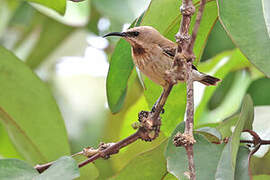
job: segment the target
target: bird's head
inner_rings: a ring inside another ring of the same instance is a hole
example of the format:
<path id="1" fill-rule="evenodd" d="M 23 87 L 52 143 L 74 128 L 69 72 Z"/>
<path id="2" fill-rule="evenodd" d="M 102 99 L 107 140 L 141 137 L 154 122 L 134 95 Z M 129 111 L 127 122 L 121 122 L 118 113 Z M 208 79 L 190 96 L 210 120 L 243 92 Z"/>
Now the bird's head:
<path id="1" fill-rule="evenodd" d="M 153 43 L 158 43 L 161 39 L 162 41 L 163 37 L 157 30 L 152 27 L 148 26 L 138 26 L 140 27 L 135 27 L 127 30 L 123 32 L 115 32 L 109 33 L 103 36 L 103 37 L 114 36 L 119 36 L 123 38 L 131 44 L 132 46 L 141 45 L 141 46 Z"/>

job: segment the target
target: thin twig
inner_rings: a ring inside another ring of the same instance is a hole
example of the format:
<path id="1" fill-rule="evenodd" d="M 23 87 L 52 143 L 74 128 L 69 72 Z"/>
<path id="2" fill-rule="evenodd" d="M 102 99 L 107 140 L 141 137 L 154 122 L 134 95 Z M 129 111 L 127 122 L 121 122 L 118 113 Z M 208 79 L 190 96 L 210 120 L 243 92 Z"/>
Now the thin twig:
<path id="1" fill-rule="evenodd" d="M 196 17 L 196 21 L 194 26 L 193 29 L 190 43 L 188 49 L 191 52 L 193 49 L 194 45 L 197 35 L 200 24 L 202 17 L 204 9 L 206 2 L 206 0 L 201 0 L 200 3 L 200 5 L 198 13 Z"/>
<path id="2" fill-rule="evenodd" d="M 122 148 L 134 142 L 140 138 L 140 130 L 137 131 L 137 132 L 113 145 L 102 151 L 92 156 L 86 160 L 80 163 L 78 166 L 80 168 L 92 162 L 101 157 L 105 157 L 105 156 L 114 152 L 117 152 Z"/>

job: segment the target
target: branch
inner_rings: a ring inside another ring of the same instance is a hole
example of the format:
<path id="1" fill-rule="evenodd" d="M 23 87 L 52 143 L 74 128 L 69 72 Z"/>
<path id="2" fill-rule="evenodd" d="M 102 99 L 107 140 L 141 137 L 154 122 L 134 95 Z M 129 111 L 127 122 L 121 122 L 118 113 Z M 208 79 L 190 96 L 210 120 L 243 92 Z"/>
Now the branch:
<path id="1" fill-rule="evenodd" d="M 192 3 L 192 0 L 183 0 L 180 9 L 182 16 L 181 24 L 178 32 L 175 37 L 176 37 L 176 42 L 178 43 L 178 47 L 176 55 L 174 59 L 174 66 L 171 71 L 175 74 L 181 74 L 185 74 L 185 78 L 187 90 L 186 118 L 185 125 L 185 129 L 184 134 L 179 133 L 178 132 L 174 138 L 174 144 L 177 146 L 184 146 L 186 150 L 189 164 L 189 176 L 191 180 L 195 180 L 196 178 L 193 148 L 193 144 L 196 142 L 193 136 L 194 116 L 194 101 L 193 86 L 192 67 L 192 63 L 196 58 L 193 52 L 193 49 L 197 34 L 198 30 L 201 20 L 206 0 L 201 0 L 198 14 L 197 15 L 195 24 L 193 29 L 192 36 L 189 35 L 189 31 L 191 19 L 192 16 L 195 12 L 195 7 Z M 178 77 L 179 81 L 182 77 Z"/>
<path id="2" fill-rule="evenodd" d="M 77 2 L 81 2 L 86 0 L 70 0 L 68 1 Z"/>
<path id="3" fill-rule="evenodd" d="M 125 147 L 139 139 L 146 141 L 151 141 L 158 137 L 160 130 L 161 121 L 160 114 L 161 113 L 173 86 L 174 85 L 169 85 L 168 88 L 165 88 L 155 107 L 154 106 L 155 111 L 147 112 L 149 111 L 141 111 L 138 118 L 139 124 L 136 128 L 138 128 L 138 129 L 135 133 L 120 141 L 116 143 L 101 143 L 98 148 L 99 149 L 90 148 L 92 147 L 85 148 L 80 152 L 77 153 L 71 156 L 83 155 L 87 157 L 88 159 L 78 164 L 79 169 L 80 168 L 100 158 L 109 159 L 110 155 L 117 154 L 121 148 Z M 40 174 L 50 167 L 53 163 L 54 162 L 52 162 L 41 165 L 36 165 L 35 168 Z"/>
<path id="4" fill-rule="evenodd" d="M 200 24 L 202 17 L 204 9 L 206 2 L 206 0 L 201 0 L 200 3 L 200 5 L 199 10 L 197 15 L 195 24 L 193 30 L 190 43 L 188 49 L 191 52 L 193 49 L 194 45 L 197 35 Z"/>

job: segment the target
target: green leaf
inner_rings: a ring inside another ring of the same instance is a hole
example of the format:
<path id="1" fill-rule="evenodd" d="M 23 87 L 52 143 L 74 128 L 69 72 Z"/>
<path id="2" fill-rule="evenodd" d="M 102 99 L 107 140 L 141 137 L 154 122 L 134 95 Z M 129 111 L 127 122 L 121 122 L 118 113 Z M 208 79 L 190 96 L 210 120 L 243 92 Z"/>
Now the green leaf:
<path id="1" fill-rule="evenodd" d="M 43 61 L 44 60 L 49 56 L 51 52 L 57 48 L 63 41 L 66 38 L 73 32 L 74 28 L 60 23 L 52 19 L 45 16 L 43 16 L 37 13 L 36 15 L 37 17 L 37 26 L 34 27 L 40 26 L 42 28 L 41 31 L 39 38 L 36 43 L 34 47 L 26 60 L 26 64 L 33 69 L 39 66 Z"/>
<path id="2" fill-rule="evenodd" d="M 171 174 L 169 173 L 165 174 L 167 175 L 161 180 L 177 180 L 177 178 Z"/>
<path id="3" fill-rule="evenodd" d="M 270 179 L 270 175 L 256 175 L 258 176 L 253 176 L 253 180 L 269 180 Z"/>
<path id="4" fill-rule="evenodd" d="M 53 163 L 52 166 L 45 171 L 36 178 L 34 179 L 37 180 L 47 180 L 51 179 L 51 180 L 55 179 L 71 180 L 80 176 L 79 169 L 76 161 L 72 158 L 68 156 L 63 156 L 65 157 L 62 157 Z"/>
<path id="5" fill-rule="evenodd" d="M 8 134 L 4 128 L 4 127 L 0 122 L 0 147 L 4 147 L 5 148 L 0 148 L 0 157 L 7 158 L 15 158 L 22 159 L 22 158 L 16 150 L 9 137 Z"/>
<path id="6" fill-rule="evenodd" d="M 127 88 L 127 83 L 134 66 L 131 55 L 131 51 L 129 43 L 122 39 L 121 39 L 115 48 L 114 52 L 112 56 L 106 82 L 107 97 L 110 110 L 113 112 L 111 113 L 116 113 L 120 111 L 120 110 L 123 105 L 126 94 Z"/>
<path id="7" fill-rule="evenodd" d="M 0 159 L 0 179 L 3 180 L 29 180 L 39 175 L 39 174 L 32 166 L 21 160 L 15 159 Z"/>
<path id="8" fill-rule="evenodd" d="M 235 174 L 235 179 L 238 180 L 246 180 L 250 179 L 248 170 L 249 168 L 249 164 L 248 157 L 250 152 L 248 148 L 241 146 L 240 145 L 237 155 L 236 165 Z"/>
<path id="9" fill-rule="evenodd" d="M 236 112 L 241 104 L 242 99 L 251 80 L 249 74 L 245 71 L 236 73 L 234 80 L 231 85 L 225 96 L 218 107 L 210 111 L 207 106 L 210 100 L 211 103 L 211 97 L 216 100 L 221 95 L 217 93 L 223 88 L 226 83 L 226 77 L 231 71 L 249 66 L 249 63 L 239 50 L 235 50 L 233 51 L 224 52 L 219 54 L 215 57 L 203 63 L 199 64 L 198 69 L 203 72 L 214 76 L 219 78 L 223 80 L 223 82 L 220 82 L 218 86 L 213 86 L 205 87 L 202 93 L 203 95 L 201 99 L 199 99 L 198 105 L 195 111 L 195 126 L 199 126 L 204 124 L 221 122 L 220 121 Z"/>
<path id="10" fill-rule="evenodd" d="M 213 142 L 219 142 L 221 139 L 221 135 L 219 131 L 215 128 L 209 127 L 201 127 L 203 128 L 196 129 L 195 132 L 200 134 L 204 135 L 205 139 L 206 137 L 208 141 Z"/>
<path id="11" fill-rule="evenodd" d="M 122 24 L 129 22 L 132 22 L 136 16 L 138 16 L 137 11 L 138 13 L 138 9 L 144 9 L 148 4 L 146 0 L 130 0 L 126 1 L 120 0 L 92 0 L 93 2 L 93 4 L 99 12 L 105 16 L 110 18 L 112 21 L 116 21 Z"/>
<path id="12" fill-rule="evenodd" d="M 270 79 L 268 78 L 260 78 L 260 79 L 253 81 L 249 87 L 247 91 L 247 93 L 251 95 L 253 101 L 255 106 L 268 105 L 270 105 L 270 100 L 269 102 L 270 96 L 270 94 L 268 93 L 262 93 L 262 88 L 265 92 L 269 92 L 270 90 Z"/>
<path id="13" fill-rule="evenodd" d="M 208 39 L 207 42 L 205 49 L 203 53 L 202 60 L 206 60 L 211 58 L 222 52 L 229 50 L 231 50 L 235 47 L 233 43 L 222 26 L 219 20 L 218 20 L 216 24 L 214 25 L 213 29 L 210 34 Z M 223 42 L 221 43 L 216 43 L 218 42 Z"/>
<path id="14" fill-rule="evenodd" d="M 53 9 L 59 13 L 63 15 L 65 14 L 66 6 L 66 0 L 52 0 L 54 1 L 48 0 L 27 0 L 28 2 L 32 2 L 40 4 L 52 9 Z"/>
<path id="15" fill-rule="evenodd" d="M 163 155 L 164 149 L 168 141 L 164 141 L 162 144 L 155 148 L 151 150 L 141 154 L 137 156 L 125 167 L 114 177 L 111 179 L 118 180 L 124 180 L 128 179 L 130 180 L 147 179 L 152 180 L 161 179 L 164 175 L 166 172 L 166 160 L 164 156 Z"/>
<path id="16" fill-rule="evenodd" d="M 28 161 L 34 163 L 42 163 L 54 160 L 60 156 L 65 155 L 70 153 L 67 135 L 63 119 L 53 97 L 48 88 L 31 70 L 31 69 L 27 66 L 10 52 L 2 47 L 0 47 L 0 82 L 1 86 L 0 91 L 0 120 L 4 125 L 8 133 L 11 140 L 20 154 Z"/>
<path id="17" fill-rule="evenodd" d="M 266 174 L 270 175 L 270 151 L 268 151 L 264 156 L 260 158 L 255 156 L 252 156 L 251 159 L 251 165 L 252 173 L 253 175 Z"/>
<path id="18" fill-rule="evenodd" d="M 240 115 L 240 118 L 243 118 L 245 121 L 244 129 L 247 129 L 252 130 L 253 128 L 252 126 L 254 118 L 254 111 L 253 102 L 250 95 L 246 95 L 243 101 Z"/>
<path id="19" fill-rule="evenodd" d="M 241 114 L 240 113 L 236 114 L 226 119 L 219 123 L 220 124 L 215 127 L 219 130 L 218 131 L 222 134 L 222 139 L 227 138 L 225 137 L 230 137 L 232 133 L 232 127 L 235 126 L 235 125 L 239 118 L 239 114 Z"/>
<path id="20" fill-rule="evenodd" d="M 270 47 L 269 28 L 269 11 L 270 3 L 267 3 L 267 1 L 241 0 L 236 1 L 234 0 L 218 0 L 219 11 L 220 19 L 224 27 L 235 44 L 243 53 L 254 65 L 268 76 L 270 76 L 270 62 L 269 64 L 270 51 L 265 50 Z"/>
<path id="21" fill-rule="evenodd" d="M 88 22 L 89 17 L 90 13 L 90 0 L 85 0 L 81 2 L 77 2 L 69 1 L 70 0 L 66 1 L 66 9 L 64 17 L 51 9 L 47 8 L 43 6 L 37 5 L 33 5 L 35 9 L 36 9 L 42 13 L 43 14 L 54 19 L 59 22 L 70 26 L 82 27 L 86 25 Z"/>
<path id="22" fill-rule="evenodd" d="M 240 136 L 244 128 L 251 128 L 251 127 L 253 120 L 253 107 L 251 98 L 248 94 L 244 99 L 243 102 L 239 119 L 232 134 L 232 137 L 230 138 L 223 151 L 217 168 L 216 179 L 233 180 L 235 179 L 235 174 L 236 160 L 240 142 Z"/>
<path id="23" fill-rule="evenodd" d="M 110 61 L 110 64 L 108 73 L 106 81 L 106 87 L 107 99 L 109 106 L 110 109 L 112 113 L 116 113 L 119 112 L 122 107 L 123 106 L 127 91 L 127 86 L 132 84 L 133 83 L 136 76 L 135 72 L 132 73 L 133 68 L 134 70 L 134 65 L 131 54 L 131 48 L 128 42 L 127 43 L 124 39 L 120 39 L 116 46 Z M 133 23 L 130 27 L 137 26 L 139 26 L 144 15 L 144 13 L 142 13 L 140 17 L 135 21 Z M 128 80 L 131 79 L 130 81 Z"/>
<path id="24" fill-rule="evenodd" d="M 224 146 L 222 144 L 216 145 L 218 144 L 212 144 L 201 135 L 199 134 L 194 134 L 196 141 L 193 147 L 194 153 L 194 158 L 196 170 L 196 176 L 198 180 L 214 179 L 214 175 L 216 171 L 217 163 L 218 165 L 220 155 Z M 168 171 L 174 175 L 179 179 L 187 179 L 185 174 L 188 170 L 188 162 L 186 154 L 186 151 L 184 147 L 175 147 L 172 140 L 177 132 L 182 132 L 183 134 L 184 128 L 184 123 L 180 123 L 174 131 L 169 139 L 168 144 L 165 155 L 167 160 L 167 167 Z"/>

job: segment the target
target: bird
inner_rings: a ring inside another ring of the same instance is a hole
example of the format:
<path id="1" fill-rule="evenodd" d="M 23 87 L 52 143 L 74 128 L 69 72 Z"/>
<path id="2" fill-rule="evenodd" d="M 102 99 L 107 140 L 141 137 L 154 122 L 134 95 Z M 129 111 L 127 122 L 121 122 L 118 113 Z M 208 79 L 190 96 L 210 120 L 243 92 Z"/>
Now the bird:
<path id="1" fill-rule="evenodd" d="M 167 72 L 172 68 L 174 61 L 174 57 L 176 53 L 178 45 L 174 42 L 170 40 L 165 37 L 158 31 L 154 28 L 150 26 L 137 26 L 139 27 L 134 27 L 122 32 L 112 32 L 105 35 L 103 37 L 115 36 L 119 36 L 127 41 L 131 45 L 132 51 L 132 58 L 134 63 L 139 70 L 150 79 L 157 84 L 161 86 L 165 89 L 169 86 L 167 76 L 168 76 Z M 217 78 L 198 71 L 196 67 L 192 64 L 192 77 L 194 81 L 197 81 L 207 86 L 213 85 L 215 86 L 221 80 Z"/>

